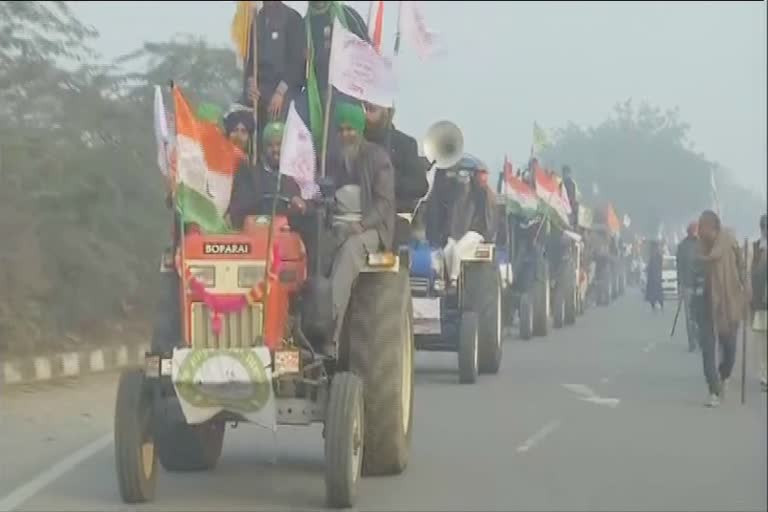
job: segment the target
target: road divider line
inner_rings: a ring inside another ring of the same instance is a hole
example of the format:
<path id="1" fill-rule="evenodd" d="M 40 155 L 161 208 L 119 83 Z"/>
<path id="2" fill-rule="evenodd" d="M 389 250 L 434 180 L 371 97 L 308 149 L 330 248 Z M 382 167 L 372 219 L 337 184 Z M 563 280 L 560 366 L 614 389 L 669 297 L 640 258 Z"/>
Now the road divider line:
<path id="1" fill-rule="evenodd" d="M 552 420 L 537 431 L 521 445 L 517 447 L 516 452 L 519 453 L 526 453 L 559 428 L 561 424 L 560 420 Z"/>
<path id="2" fill-rule="evenodd" d="M 88 444 L 60 461 L 28 482 L 17 488 L 4 497 L 0 498 L 0 512 L 10 512 L 15 510 L 56 480 L 105 448 L 113 442 L 113 433 L 109 433 Z"/>

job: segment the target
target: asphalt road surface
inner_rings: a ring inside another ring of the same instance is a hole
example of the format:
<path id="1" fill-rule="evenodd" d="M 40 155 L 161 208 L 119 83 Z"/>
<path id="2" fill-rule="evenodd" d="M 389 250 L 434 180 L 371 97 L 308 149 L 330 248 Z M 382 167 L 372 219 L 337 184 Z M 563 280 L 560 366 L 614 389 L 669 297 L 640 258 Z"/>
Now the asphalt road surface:
<path id="1" fill-rule="evenodd" d="M 482 376 L 476 385 L 458 385 L 455 355 L 418 353 L 415 426 L 411 464 L 403 476 L 362 479 L 358 509 L 428 511 L 469 510 L 766 510 L 766 395 L 761 392 L 753 372 L 749 374 L 746 405 L 741 405 L 737 375 L 721 408 L 703 408 L 706 395 L 699 354 L 688 354 L 682 328 L 672 342 L 668 335 L 674 311 L 653 315 L 632 290 L 628 296 L 606 308 L 593 309 L 574 326 L 528 342 L 507 339 L 502 370 L 496 377 Z M 100 375 L 82 380 L 2 392 L 0 410 L 0 510 L 312 510 L 324 508 L 323 451 L 320 428 L 281 428 L 275 441 L 271 433 L 245 425 L 227 432 L 223 457 L 213 473 L 160 474 L 156 502 L 136 508 L 121 504 L 117 488 L 111 439 L 116 375 Z"/>

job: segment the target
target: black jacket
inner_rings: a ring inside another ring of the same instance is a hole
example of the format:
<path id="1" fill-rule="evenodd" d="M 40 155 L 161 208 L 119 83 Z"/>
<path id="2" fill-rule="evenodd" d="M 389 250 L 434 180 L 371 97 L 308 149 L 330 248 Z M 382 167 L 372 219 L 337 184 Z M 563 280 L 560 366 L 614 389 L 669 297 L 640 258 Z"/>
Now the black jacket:
<path id="1" fill-rule="evenodd" d="M 272 2 L 265 5 L 257 17 L 258 88 L 260 92 L 260 103 L 268 104 L 276 89 L 280 86 L 284 88 L 289 97 L 293 97 L 301 91 L 305 80 L 306 54 L 306 35 L 303 21 L 299 13 L 280 2 Z M 252 102 L 248 99 L 247 80 L 253 77 L 253 54 L 252 43 L 244 75 L 242 104 L 252 107 Z"/>
<path id="2" fill-rule="evenodd" d="M 262 200 L 265 194 L 273 194 L 277 188 L 277 173 L 265 170 L 263 164 L 259 163 L 259 168 L 255 169 L 244 162 L 237 171 L 234 178 L 230 203 L 228 211 L 233 225 L 236 229 L 241 229 L 246 216 L 251 215 L 271 215 L 271 203 Z M 289 198 L 300 197 L 300 189 L 296 183 L 291 177 L 284 175 L 280 179 L 280 194 Z M 284 213 L 285 205 L 278 202 L 279 212 Z"/>
<path id="3" fill-rule="evenodd" d="M 683 287 L 692 287 L 694 283 L 694 266 L 696 263 L 696 256 L 698 241 L 695 237 L 688 236 L 683 241 L 679 243 L 676 254 L 677 278 L 679 285 Z"/>
<path id="4" fill-rule="evenodd" d="M 429 163 L 426 159 L 418 155 L 418 145 L 415 139 L 392 126 L 392 130 L 382 133 L 376 133 L 366 132 L 366 139 L 383 147 L 387 150 L 395 172 L 395 192 L 397 211 L 408 213 L 412 212 L 418 200 L 422 198 L 428 191 L 428 183 L 426 175 Z"/>

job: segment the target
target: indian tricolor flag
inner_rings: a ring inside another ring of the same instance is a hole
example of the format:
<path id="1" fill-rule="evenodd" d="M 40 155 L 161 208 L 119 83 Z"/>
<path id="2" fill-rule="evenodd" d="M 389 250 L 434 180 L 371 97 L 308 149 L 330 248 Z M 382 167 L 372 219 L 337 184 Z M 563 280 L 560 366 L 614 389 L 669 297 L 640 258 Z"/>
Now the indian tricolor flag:
<path id="1" fill-rule="evenodd" d="M 214 123 L 197 120 L 179 88 L 175 85 L 173 90 L 177 136 L 176 141 L 176 199 L 177 207 L 185 223 L 196 223 L 204 233 L 224 233 L 231 230 L 224 217 L 230 201 L 233 179 L 236 170 L 244 155 L 237 147 L 227 140 Z"/>
<path id="2" fill-rule="evenodd" d="M 552 219 L 567 227 L 570 223 L 571 206 L 566 194 L 555 176 L 548 173 L 536 164 L 534 169 L 537 195 L 550 210 L 554 214 Z"/>
<path id="3" fill-rule="evenodd" d="M 503 176 L 504 180 L 502 193 L 503 193 L 508 205 L 514 211 L 525 217 L 533 217 L 538 211 L 539 200 L 534 191 L 523 181 L 514 175 L 512 163 L 505 159 Z"/>

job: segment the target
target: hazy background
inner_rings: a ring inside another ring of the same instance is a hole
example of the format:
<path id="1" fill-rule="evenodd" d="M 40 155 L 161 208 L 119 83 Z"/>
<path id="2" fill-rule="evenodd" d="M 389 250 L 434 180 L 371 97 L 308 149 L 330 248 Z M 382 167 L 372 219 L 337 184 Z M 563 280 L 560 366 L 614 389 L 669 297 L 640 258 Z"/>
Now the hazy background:
<path id="1" fill-rule="evenodd" d="M 695 148 L 731 171 L 735 179 L 766 198 L 766 3 L 756 2 L 424 2 L 429 25 L 442 35 L 444 52 L 425 64 L 405 45 L 397 62 L 401 85 L 396 122 L 418 139 L 437 118 L 452 119 L 464 129 L 468 150 L 477 154 L 498 170 L 506 152 L 517 163 L 527 160 L 534 119 L 547 129 L 565 126 L 570 120 L 580 125 L 595 125 L 609 115 L 615 103 L 630 98 L 666 108 L 680 107 L 680 117 L 690 124 Z M 200 34 L 213 43 L 229 45 L 229 29 L 235 2 L 110 2 L 71 2 L 76 15 L 100 31 L 100 39 L 94 45 L 106 60 L 135 49 L 145 40 L 166 40 L 176 33 Z M 386 46 L 391 50 L 394 42 L 397 2 L 385 2 Z M 349 2 L 366 16 L 369 2 Z M 303 13 L 307 2 L 285 2 Z"/>

